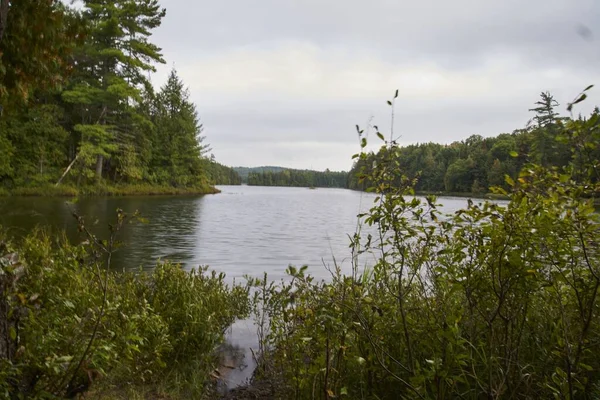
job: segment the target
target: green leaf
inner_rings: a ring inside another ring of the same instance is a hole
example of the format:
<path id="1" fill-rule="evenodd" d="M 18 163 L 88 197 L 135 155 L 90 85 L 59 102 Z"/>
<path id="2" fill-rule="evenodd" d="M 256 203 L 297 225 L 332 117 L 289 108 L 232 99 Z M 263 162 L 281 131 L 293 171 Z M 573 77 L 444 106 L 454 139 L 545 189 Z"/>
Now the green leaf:
<path id="1" fill-rule="evenodd" d="M 576 104 L 579 103 L 583 101 L 587 98 L 587 94 L 583 93 L 585 94 L 583 94 L 572 104 Z"/>
<path id="2" fill-rule="evenodd" d="M 382 133 L 378 132 L 376 133 L 379 138 L 383 141 L 385 140 L 385 139 Z"/>
<path id="3" fill-rule="evenodd" d="M 387 103 L 387 104 L 391 106 L 392 104 L 392 102 L 388 100 Z"/>
<path id="4" fill-rule="evenodd" d="M 14 326 L 11 326 L 9 330 L 9 336 L 12 341 L 15 341 L 17 337 L 17 334 L 15 329 Z"/>
<path id="5" fill-rule="evenodd" d="M 589 365 L 583 363 L 579 363 L 579 366 L 587 371 L 593 371 L 593 367 Z"/>
<path id="6" fill-rule="evenodd" d="M 515 158 L 519 156 L 518 152 L 514 151 L 510 151 L 509 155 L 514 158 Z"/>

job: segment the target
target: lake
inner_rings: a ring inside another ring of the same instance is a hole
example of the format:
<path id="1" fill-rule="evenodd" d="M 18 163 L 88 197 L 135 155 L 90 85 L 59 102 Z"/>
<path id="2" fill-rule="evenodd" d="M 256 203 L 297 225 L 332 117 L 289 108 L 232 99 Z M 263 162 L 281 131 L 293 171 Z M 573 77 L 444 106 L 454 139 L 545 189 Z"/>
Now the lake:
<path id="1" fill-rule="evenodd" d="M 158 259 L 168 259 L 182 263 L 188 269 L 202 264 L 226 273 L 229 279 L 240 278 L 246 275 L 261 276 L 264 270 L 274 279 L 283 278 L 288 265 L 308 265 L 310 273 L 320 278 L 327 278 L 328 273 L 323 264 L 332 264 L 333 255 L 342 266 L 347 266 L 350 254 L 348 234 L 355 232 L 358 212 L 368 210 L 374 198 L 372 194 L 340 189 L 318 189 L 245 186 L 220 186 L 222 193 L 216 195 L 196 196 L 154 196 L 82 198 L 75 203 L 69 203 L 69 199 L 52 197 L 0 197 L 0 224 L 13 235 L 20 236 L 30 231 L 36 226 L 48 227 L 55 231 L 64 230 L 73 241 L 83 237 L 77 230 L 77 222 L 72 215 L 73 211 L 84 217 L 87 226 L 100 236 L 108 236 L 107 222 L 115 220 L 117 207 L 131 214 L 137 210 L 149 222 L 128 224 L 118 237 L 125 245 L 114 254 L 113 267 L 118 270 L 151 269 Z M 466 205 L 466 199 L 446 197 L 440 200 L 444 205 L 443 211 L 450 213 Z"/>
<path id="2" fill-rule="evenodd" d="M 71 215 L 73 211 L 85 218 L 86 224 L 99 235 L 107 236 L 106 222 L 115 220 L 117 207 L 130 214 L 138 210 L 149 222 L 127 225 L 118 238 L 125 244 L 113 256 L 113 268 L 118 270 L 151 269 L 158 259 L 168 259 L 182 263 L 187 269 L 200 265 L 208 265 L 215 270 L 225 272 L 229 280 L 241 280 L 246 275 L 261 277 L 264 271 L 274 280 L 284 278 L 287 265 L 309 265 L 308 272 L 318 278 L 327 279 L 329 275 L 326 266 L 332 266 L 334 257 L 343 270 L 350 271 L 349 235 L 356 231 L 358 212 L 368 210 L 375 196 L 367 193 L 341 189 L 317 189 L 277 187 L 237 186 L 220 186 L 222 193 L 216 195 L 196 196 L 170 196 L 82 198 L 72 205 L 62 198 L 27 197 L 0 197 L 0 224 L 12 234 L 21 236 L 37 226 L 45 226 L 57 231 L 63 229 L 72 240 L 80 240 L 76 219 Z M 252 363 L 248 348 L 256 345 L 255 329 L 251 320 L 237 322 L 229 332 L 228 342 L 242 349 L 248 367 L 232 371 L 229 384 L 234 385 L 251 376 Z M 467 199 L 446 197 L 440 199 L 444 212 L 451 213 L 466 206 Z"/>

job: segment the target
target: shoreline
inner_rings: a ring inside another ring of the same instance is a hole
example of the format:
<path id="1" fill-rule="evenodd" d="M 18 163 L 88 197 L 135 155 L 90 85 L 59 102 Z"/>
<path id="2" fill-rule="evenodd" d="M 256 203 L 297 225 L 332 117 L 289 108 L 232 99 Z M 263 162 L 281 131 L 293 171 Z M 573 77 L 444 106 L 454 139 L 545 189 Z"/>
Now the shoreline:
<path id="1" fill-rule="evenodd" d="M 508 196 L 492 193 L 484 193 L 462 192 L 444 192 L 422 191 L 415 191 L 415 195 L 420 196 L 424 196 L 433 195 L 437 197 L 449 197 L 472 198 L 476 199 L 499 200 L 509 200 Z"/>
<path id="2" fill-rule="evenodd" d="M 150 196 L 173 195 L 196 195 L 217 194 L 222 192 L 214 186 L 205 185 L 194 187 L 180 187 L 148 185 L 100 185 L 77 187 L 65 185 L 57 187 L 52 185 L 33 187 L 21 187 L 13 189 L 0 188 L 0 197 L 110 197 L 133 196 Z"/>

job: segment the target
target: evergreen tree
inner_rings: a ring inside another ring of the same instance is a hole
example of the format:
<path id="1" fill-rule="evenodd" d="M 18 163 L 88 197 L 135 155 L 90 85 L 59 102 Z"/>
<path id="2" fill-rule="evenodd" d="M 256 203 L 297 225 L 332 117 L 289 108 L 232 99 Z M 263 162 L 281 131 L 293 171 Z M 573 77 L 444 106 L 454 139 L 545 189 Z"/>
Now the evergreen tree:
<path id="1" fill-rule="evenodd" d="M 560 154 L 557 150 L 556 136 L 558 131 L 559 115 L 554 109 L 560 105 L 549 92 L 543 92 L 539 101 L 535 103 L 537 107 L 529 110 L 535 112 L 534 121 L 537 123 L 532 132 L 534 139 L 532 145 L 532 155 L 535 161 L 543 166 L 549 166 L 550 164 L 559 165 L 563 165 L 569 160 L 563 160 Z"/>
<path id="2" fill-rule="evenodd" d="M 114 0 L 84 0 L 85 9 L 83 14 L 89 30 L 85 45 L 81 48 L 76 60 L 77 74 L 72 81 L 69 89 L 63 93 L 63 99 L 76 107 L 81 120 L 72 127 L 78 135 L 79 147 L 78 155 L 85 175 L 88 166 L 94 165 L 96 179 L 102 178 L 105 162 L 110 163 L 111 157 L 119 153 L 126 154 L 120 159 L 128 164 L 137 164 L 136 140 L 135 135 L 140 132 L 135 129 L 141 120 L 136 115 L 135 105 L 141 101 L 141 90 L 147 82 L 146 73 L 154 70 L 152 63 L 163 61 L 159 48 L 148 41 L 152 29 L 158 27 L 165 12 L 158 4 L 158 0 L 130 0 L 118 2 Z M 128 171 L 128 168 L 121 168 L 122 173 Z"/>
<path id="3" fill-rule="evenodd" d="M 202 176 L 202 165 L 201 160 L 209 147 L 204 142 L 205 138 L 202 134 L 203 128 L 194 104 L 189 100 L 189 92 L 185 87 L 175 70 L 172 70 L 166 83 L 161 89 L 157 96 L 156 113 L 154 120 L 156 127 L 155 141 L 152 146 L 155 151 L 153 155 L 152 166 L 156 171 L 160 181 L 167 179 L 174 185 L 186 185 L 198 183 Z"/>
<path id="4" fill-rule="evenodd" d="M 64 83 L 71 68 L 69 60 L 71 53 L 82 36 L 82 27 L 77 13 L 58 0 L 22 0 L 16 1 L 0 0 L 0 109 L 16 105 L 22 100 L 28 100 L 33 90 L 45 88 L 55 88 Z"/>

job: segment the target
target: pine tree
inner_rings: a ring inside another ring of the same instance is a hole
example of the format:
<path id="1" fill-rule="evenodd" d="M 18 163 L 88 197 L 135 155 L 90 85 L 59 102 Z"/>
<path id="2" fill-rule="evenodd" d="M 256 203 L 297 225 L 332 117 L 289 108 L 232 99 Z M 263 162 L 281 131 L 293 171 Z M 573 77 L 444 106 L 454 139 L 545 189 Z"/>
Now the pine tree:
<path id="1" fill-rule="evenodd" d="M 73 127 L 79 146 L 78 158 L 80 159 L 84 174 L 91 175 L 86 168 L 94 165 L 96 179 L 102 178 L 105 162 L 116 173 L 131 173 L 131 165 L 140 165 L 136 145 L 136 135 L 140 134 L 140 129 L 136 129 L 143 121 L 144 117 L 136 114 L 136 105 L 141 102 L 141 91 L 147 84 L 146 72 L 154 70 L 153 62 L 163 62 L 159 48 L 148 41 L 152 29 L 158 27 L 166 11 L 160 8 L 157 0 L 84 0 L 85 9 L 83 14 L 88 26 L 88 37 L 76 60 L 77 74 L 68 90 L 63 93 L 63 99 L 74 105 L 80 117 L 78 122 Z M 114 155 L 126 166 L 111 165 L 110 161 Z M 137 170 L 134 175 L 140 175 Z"/>
<path id="2" fill-rule="evenodd" d="M 155 142 L 152 146 L 154 150 L 153 161 L 153 167 L 157 169 L 159 176 L 169 177 L 170 184 L 179 185 L 189 185 L 197 183 L 203 178 L 202 165 L 201 160 L 208 150 L 208 145 L 203 143 L 205 138 L 202 134 L 203 128 L 194 104 L 189 100 L 189 92 L 185 87 L 175 70 L 172 70 L 166 83 L 161 89 L 157 96 L 155 123 L 156 127 Z"/>
<path id="3" fill-rule="evenodd" d="M 22 0 L 16 1 L 0 0 L 0 112 L 3 105 L 5 109 L 9 104 L 16 105 L 21 100 L 28 100 L 34 89 L 47 88 L 55 88 L 64 83 L 71 66 L 69 62 L 70 55 L 82 36 L 81 24 L 77 13 L 66 7 L 60 0 Z"/>
<path id="4" fill-rule="evenodd" d="M 544 91 L 541 95 L 541 100 L 535 103 L 537 107 L 529 110 L 536 113 L 533 119 L 536 123 L 536 127 L 533 130 L 533 137 L 532 150 L 533 156 L 536 162 L 543 166 L 556 165 L 562 165 L 569 160 L 569 154 L 565 155 L 567 160 L 563 160 L 565 156 L 560 150 L 556 141 L 556 137 L 558 130 L 559 116 L 555 109 L 559 104 L 550 93 Z"/>

